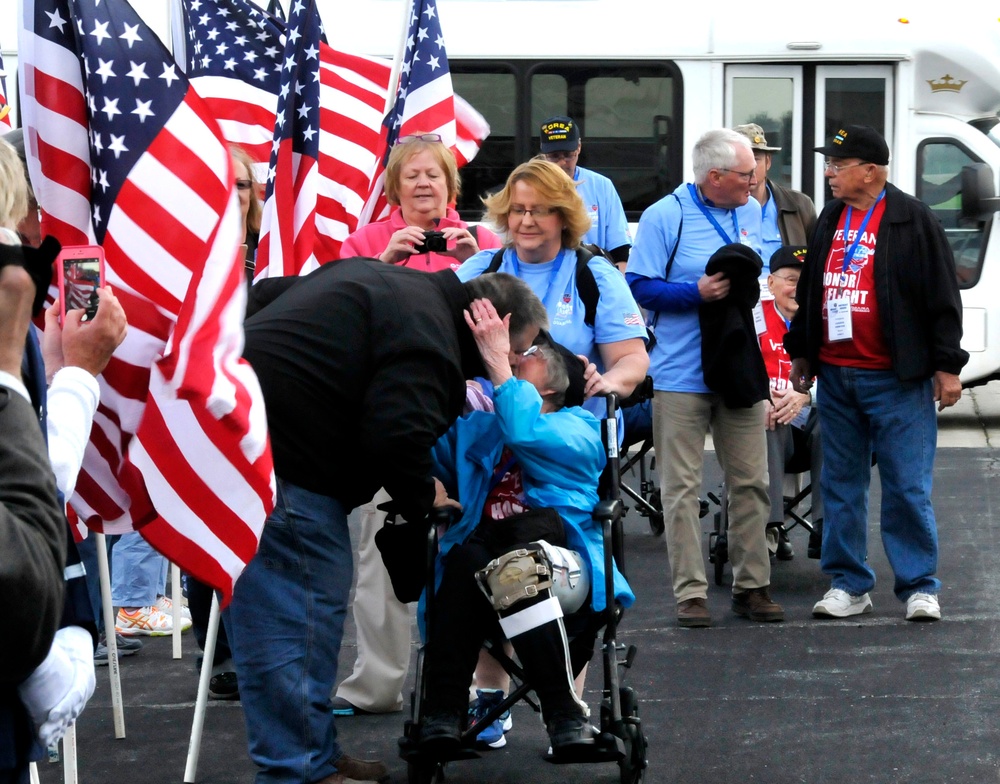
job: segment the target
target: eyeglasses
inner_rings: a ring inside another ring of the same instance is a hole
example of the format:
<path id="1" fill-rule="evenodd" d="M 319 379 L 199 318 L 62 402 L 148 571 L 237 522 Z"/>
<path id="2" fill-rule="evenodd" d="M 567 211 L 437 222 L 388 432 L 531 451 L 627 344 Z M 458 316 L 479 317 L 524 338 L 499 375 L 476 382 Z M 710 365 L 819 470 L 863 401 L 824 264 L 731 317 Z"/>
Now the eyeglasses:
<path id="1" fill-rule="evenodd" d="M 536 207 L 532 209 L 526 209 L 520 206 L 510 206 L 508 215 L 522 218 L 526 215 L 530 215 L 536 219 L 548 217 L 558 212 L 558 208 L 554 207 Z"/>
<path id="2" fill-rule="evenodd" d="M 520 353 L 520 357 L 523 359 L 535 355 L 539 352 L 541 347 L 538 344 L 530 346 L 526 351 Z"/>
<path id="3" fill-rule="evenodd" d="M 862 161 L 845 164 L 838 164 L 834 163 L 828 159 L 824 159 L 824 171 L 829 170 L 836 174 L 837 174 L 846 169 L 858 166 L 867 165 L 867 162 Z"/>
<path id="4" fill-rule="evenodd" d="M 442 135 L 435 133 L 425 133 L 421 134 L 414 134 L 402 136 L 399 137 L 396 142 L 397 145 L 405 144 L 417 141 L 430 142 L 442 142 Z"/>
<path id="5" fill-rule="evenodd" d="M 799 280 L 799 276 L 786 276 L 772 273 L 772 277 L 782 280 L 789 284 L 793 285 L 797 285 Z"/>
<path id="6" fill-rule="evenodd" d="M 556 151 L 547 153 L 543 153 L 543 157 L 548 161 L 554 163 L 564 160 L 569 160 L 575 157 L 580 153 L 577 149 L 572 151 Z"/>
<path id="7" fill-rule="evenodd" d="M 249 190 L 252 186 L 251 180 L 243 179 L 237 179 L 235 182 L 235 186 L 237 190 L 242 191 Z"/>
<path id="8" fill-rule="evenodd" d="M 739 178 L 748 182 L 754 177 L 755 173 L 755 169 L 748 172 L 743 172 L 733 169 L 723 168 L 719 171 L 729 172 L 737 174 Z"/>

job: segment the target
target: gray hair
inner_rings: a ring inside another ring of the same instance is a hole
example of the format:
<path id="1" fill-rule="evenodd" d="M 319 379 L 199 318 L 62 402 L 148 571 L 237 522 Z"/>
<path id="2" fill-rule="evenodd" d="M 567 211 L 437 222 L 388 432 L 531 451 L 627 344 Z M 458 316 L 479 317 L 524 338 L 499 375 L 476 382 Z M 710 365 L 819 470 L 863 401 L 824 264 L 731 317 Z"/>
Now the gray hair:
<path id="1" fill-rule="evenodd" d="M 548 328 L 548 315 L 545 307 L 526 283 L 513 275 L 498 272 L 479 275 L 464 284 L 470 299 L 489 299 L 501 317 L 510 314 L 509 332 L 513 335 L 520 334 L 530 327 Z"/>
<path id="2" fill-rule="evenodd" d="M 564 406 L 566 392 L 569 386 L 569 378 L 564 358 L 558 351 L 551 347 L 543 345 L 538 345 L 538 352 L 546 364 L 546 387 L 553 390 L 549 397 L 549 401 L 557 410 Z"/>
<path id="3" fill-rule="evenodd" d="M 693 169 L 696 182 L 703 183 L 712 169 L 730 169 L 735 166 L 737 153 L 736 146 L 744 147 L 752 152 L 753 148 L 747 138 L 734 130 L 723 128 L 708 131 L 697 140 L 693 149 Z"/>

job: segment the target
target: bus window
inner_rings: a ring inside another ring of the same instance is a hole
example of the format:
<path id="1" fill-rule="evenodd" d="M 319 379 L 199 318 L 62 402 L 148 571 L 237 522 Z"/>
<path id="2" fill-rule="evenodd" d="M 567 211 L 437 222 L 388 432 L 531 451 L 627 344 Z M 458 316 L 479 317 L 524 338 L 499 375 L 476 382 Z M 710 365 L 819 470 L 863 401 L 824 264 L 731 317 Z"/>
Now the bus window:
<path id="1" fill-rule="evenodd" d="M 918 148 L 917 167 L 917 196 L 930 207 L 941 222 L 954 254 L 959 285 L 963 288 L 970 288 L 978 282 L 980 276 L 984 244 L 984 224 L 960 222 L 961 196 L 961 174 L 963 166 L 982 161 L 954 141 L 947 139 L 930 139 L 922 142 Z"/>
<path id="2" fill-rule="evenodd" d="M 637 221 L 644 209 L 670 191 L 680 182 L 683 151 L 680 133 L 680 77 L 667 65 L 605 64 L 601 66 L 545 63 L 533 68 L 530 75 L 532 152 L 538 152 L 538 130 L 543 120 L 553 115 L 569 115 L 579 123 L 583 144 L 579 163 L 608 177 L 614 182 L 629 220 Z"/>
<path id="3" fill-rule="evenodd" d="M 682 179 L 683 157 L 681 76 L 673 63 L 603 62 L 598 66 L 593 63 L 516 60 L 504 62 L 453 59 L 450 64 L 455 91 L 482 113 L 491 126 L 491 133 L 476 158 L 462 170 L 462 192 L 457 207 L 465 220 L 477 220 L 482 214 L 481 196 L 502 186 L 513 168 L 539 153 L 539 128 L 543 120 L 554 115 L 570 115 L 578 122 L 584 142 L 580 164 L 608 176 L 617 188 L 630 221 L 637 221 L 644 209 L 674 188 Z"/>
<path id="4" fill-rule="evenodd" d="M 768 146 L 782 148 L 773 153 L 768 178 L 786 188 L 798 187 L 797 177 L 793 179 L 793 152 L 798 153 L 794 140 L 799 138 L 799 129 L 792 127 L 795 114 L 796 86 L 794 77 L 774 76 L 736 76 L 731 80 L 732 105 L 730 127 L 753 122 L 761 127 L 767 140 Z M 786 67 L 771 68 L 771 70 L 781 71 L 800 70 Z M 755 70 L 765 70 L 759 67 Z"/>
<path id="5" fill-rule="evenodd" d="M 453 90 L 484 116 L 491 128 L 491 132 L 474 160 L 460 171 L 462 186 L 457 208 L 467 221 L 479 221 L 483 211 L 481 196 L 503 185 L 510 172 L 518 162 L 516 144 L 518 121 L 517 79 L 514 72 L 502 66 L 494 66 L 466 70 L 452 67 Z"/>

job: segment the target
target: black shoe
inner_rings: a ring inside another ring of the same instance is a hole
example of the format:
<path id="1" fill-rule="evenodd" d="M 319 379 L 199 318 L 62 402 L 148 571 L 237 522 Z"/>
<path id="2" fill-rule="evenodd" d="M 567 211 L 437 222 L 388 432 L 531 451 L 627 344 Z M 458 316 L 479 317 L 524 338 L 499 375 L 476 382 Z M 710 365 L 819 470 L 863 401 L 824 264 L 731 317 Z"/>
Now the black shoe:
<path id="1" fill-rule="evenodd" d="M 448 753 L 457 750 L 461 747 L 461 737 L 464 726 L 465 712 L 451 711 L 431 713 L 423 720 L 420 731 L 419 744 L 420 751 L 435 754 Z"/>
<path id="2" fill-rule="evenodd" d="M 813 529 L 810 533 L 808 541 L 807 552 L 808 559 L 820 559 L 821 555 L 823 524 L 823 519 L 818 519 L 813 524 Z"/>
<path id="3" fill-rule="evenodd" d="M 777 560 L 788 561 L 794 559 L 794 552 L 788 536 L 788 532 L 781 528 L 778 533 L 778 539 L 776 553 Z"/>
<path id="4" fill-rule="evenodd" d="M 212 676 L 210 680 L 208 693 L 209 699 L 220 700 L 240 700 L 239 689 L 236 672 L 232 671 L 223 671 Z"/>
<path id="5" fill-rule="evenodd" d="M 571 754 L 579 750 L 583 747 L 593 746 L 595 741 L 595 733 L 587 718 L 581 714 L 566 712 L 556 712 L 546 724 L 546 728 L 550 738 L 553 755 Z"/>

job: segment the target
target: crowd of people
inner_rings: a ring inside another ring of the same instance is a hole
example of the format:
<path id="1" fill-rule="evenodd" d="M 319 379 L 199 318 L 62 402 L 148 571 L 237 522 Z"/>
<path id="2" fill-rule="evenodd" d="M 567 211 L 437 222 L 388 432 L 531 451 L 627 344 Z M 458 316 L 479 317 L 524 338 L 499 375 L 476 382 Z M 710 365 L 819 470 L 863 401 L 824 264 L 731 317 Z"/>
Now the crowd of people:
<path id="1" fill-rule="evenodd" d="M 481 650 L 485 639 L 515 654 L 535 688 L 553 756 L 580 754 L 596 737 L 582 689 L 597 630 L 592 618 L 611 602 L 630 605 L 636 597 L 617 569 L 606 597 L 602 535 L 591 517 L 608 451 L 598 422 L 603 394 L 627 398 L 650 376 L 653 404 L 627 426 L 646 429 L 654 440 L 677 624 L 688 629 L 712 625 L 698 511 L 708 432 L 726 482 L 733 613 L 756 622 L 781 622 L 786 612 L 771 594 L 772 561 L 795 557 L 786 529 L 783 484 L 788 467 L 803 454 L 813 477 L 812 527 L 806 552 L 830 579 L 830 589 L 812 608 L 816 618 L 869 613 L 875 576 L 867 561 L 868 485 L 875 464 L 882 482 L 881 535 L 907 621 L 940 619 L 936 524 L 930 498 L 938 410 L 961 396 L 961 307 L 952 255 L 942 229 L 927 207 L 889 183 L 889 146 L 872 127 L 848 125 L 818 149 L 834 197 L 817 216 L 810 199 L 769 179 L 774 148 L 758 124 L 706 131 L 693 145 L 693 176 L 643 212 L 633 241 L 612 181 L 578 165 L 584 139 L 574 118 L 558 115 L 540 125 L 540 154 L 514 169 L 503 186 L 484 198 L 483 224 L 467 225 L 453 208 L 461 185 L 453 154 L 436 133 L 401 136 L 389 155 L 384 186 L 391 214 L 346 238 L 341 255 L 305 277 L 263 280 L 249 287 L 244 354 L 259 378 L 268 415 L 278 494 L 255 557 L 237 582 L 212 663 L 212 697 L 241 699 L 258 783 L 300 784 L 384 781 L 389 771 L 381 761 L 352 758 L 338 743 L 336 717 L 401 710 L 410 661 L 413 610 L 380 554 L 378 536 L 389 510 L 409 526 L 425 526 L 433 510 L 452 510 L 455 523 L 440 531 L 434 595 L 420 598 L 443 609 L 427 636 L 424 710 L 417 744 L 427 756 L 454 754 L 470 721 L 480 748 L 504 746 L 511 717 L 481 721 L 509 688 L 506 672 Z M 128 329 L 124 313 L 110 288 L 100 288 L 97 315 L 86 323 L 75 310 L 60 324 L 58 302 L 45 309 L 43 332 L 28 325 L 42 310 L 58 244 L 41 238 L 38 209 L 16 148 L 0 140 L 0 478 L 5 613 L 29 642 L 9 651 L 0 710 L 0 781 L 22 782 L 30 760 L 78 717 L 95 686 L 94 664 L 107 661 L 91 540 L 74 546 L 64 517 L 100 394 L 95 381 Z M 143 638 L 172 632 L 172 599 L 165 595 L 165 562 L 137 533 L 113 543 L 112 580 L 118 650 L 137 653 Z M 242 149 L 232 149 L 235 185 L 240 196 L 249 285 L 261 216 L 252 164 Z M 339 686 L 337 668 L 357 556 L 358 659 Z M 189 578 L 184 619 L 203 643 L 212 590 Z M 360 509 L 360 544 L 352 550 L 347 516 Z"/>

